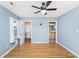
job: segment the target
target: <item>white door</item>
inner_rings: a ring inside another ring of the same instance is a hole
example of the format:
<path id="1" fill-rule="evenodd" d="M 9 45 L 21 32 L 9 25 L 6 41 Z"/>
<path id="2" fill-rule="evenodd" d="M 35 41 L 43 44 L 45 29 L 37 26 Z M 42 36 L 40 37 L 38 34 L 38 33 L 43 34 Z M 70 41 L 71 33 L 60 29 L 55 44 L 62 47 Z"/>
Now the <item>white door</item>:
<path id="1" fill-rule="evenodd" d="M 17 31 L 16 31 L 17 33 L 16 37 L 17 41 L 16 39 L 16 43 L 17 45 L 19 41 L 17 40 L 20 39 L 20 34 L 19 36 L 20 32 L 20 21 L 18 20 L 16 20 L 16 27 Z"/>
<path id="2" fill-rule="evenodd" d="M 14 23 L 15 19 L 12 17 L 10 17 L 10 43 L 14 43 L 15 41 L 14 30 Z"/>

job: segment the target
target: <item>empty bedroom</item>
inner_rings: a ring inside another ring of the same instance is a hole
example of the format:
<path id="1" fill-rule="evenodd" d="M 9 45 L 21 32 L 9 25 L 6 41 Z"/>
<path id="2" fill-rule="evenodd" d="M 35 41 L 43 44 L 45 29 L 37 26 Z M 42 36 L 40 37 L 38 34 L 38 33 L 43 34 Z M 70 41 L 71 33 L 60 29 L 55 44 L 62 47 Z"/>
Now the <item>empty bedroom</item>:
<path id="1" fill-rule="evenodd" d="M 79 56 L 79 24 L 79 1 L 47 1 L 49 0 L 43 1 L 25 1 L 17 1 L 14 0 L 10 1 L 0 1 L 0 58 L 78 58 Z"/>

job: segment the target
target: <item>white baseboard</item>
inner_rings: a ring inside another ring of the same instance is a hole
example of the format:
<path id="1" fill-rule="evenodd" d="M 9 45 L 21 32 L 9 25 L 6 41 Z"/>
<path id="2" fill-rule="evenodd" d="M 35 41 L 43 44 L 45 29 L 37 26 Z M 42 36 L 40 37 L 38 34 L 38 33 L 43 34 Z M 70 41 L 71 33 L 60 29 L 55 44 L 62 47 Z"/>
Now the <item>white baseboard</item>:
<path id="1" fill-rule="evenodd" d="M 3 58 L 5 56 L 15 48 L 18 44 L 14 46 L 2 55 L 0 58 Z"/>
<path id="2" fill-rule="evenodd" d="M 47 42 L 31 42 L 34 43 L 49 43 Z"/>
<path id="3" fill-rule="evenodd" d="M 79 59 L 79 55 L 78 55 L 74 52 L 69 49 L 60 43 L 58 41 L 57 43 L 66 49 L 74 55 L 78 57 Z"/>

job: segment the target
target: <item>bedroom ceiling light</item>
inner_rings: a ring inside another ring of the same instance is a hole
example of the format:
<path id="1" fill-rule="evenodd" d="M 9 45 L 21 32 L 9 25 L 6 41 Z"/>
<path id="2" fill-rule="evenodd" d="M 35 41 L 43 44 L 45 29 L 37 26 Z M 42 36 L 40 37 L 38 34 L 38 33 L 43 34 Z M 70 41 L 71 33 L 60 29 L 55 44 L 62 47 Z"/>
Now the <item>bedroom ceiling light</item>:
<path id="1" fill-rule="evenodd" d="M 48 11 L 45 10 L 41 10 L 41 14 L 43 15 Z"/>

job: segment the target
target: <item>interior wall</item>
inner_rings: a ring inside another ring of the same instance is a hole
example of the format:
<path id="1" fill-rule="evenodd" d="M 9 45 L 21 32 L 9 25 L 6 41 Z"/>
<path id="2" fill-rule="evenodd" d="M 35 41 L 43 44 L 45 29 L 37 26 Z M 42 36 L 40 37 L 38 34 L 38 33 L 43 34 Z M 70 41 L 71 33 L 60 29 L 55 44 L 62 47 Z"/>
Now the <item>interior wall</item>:
<path id="1" fill-rule="evenodd" d="M 76 8 L 73 10 L 57 18 L 57 36 L 58 40 L 57 41 L 69 49 L 74 52 L 78 55 L 79 55 L 79 45 L 78 47 L 79 43 L 79 7 L 77 8 Z"/>
<path id="2" fill-rule="evenodd" d="M 0 5 L 0 56 L 1 56 L 11 48 L 14 47 L 10 45 L 10 17 L 14 17 L 15 19 L 19 20 L 19 17 L 14 14 L 13 13 L 9 11 L 5 8 Z"/>
<path id="3" fill-rule="evenodd" d="M 32 41 L 31 39 L 32 43 L 44 43 L 45 41 L 45 43 L 49 42 L 49 32 L 48 28 L 49 24 L 48 26 L 48 21 L 53 20 L 52 16 L 51 18 L 49 17 L 24 17 L 22 18 L 25 22 L 25 20 L 31 20 L 32 22 Z M 41 24 L 43 25 L 40 25 Z"/>

